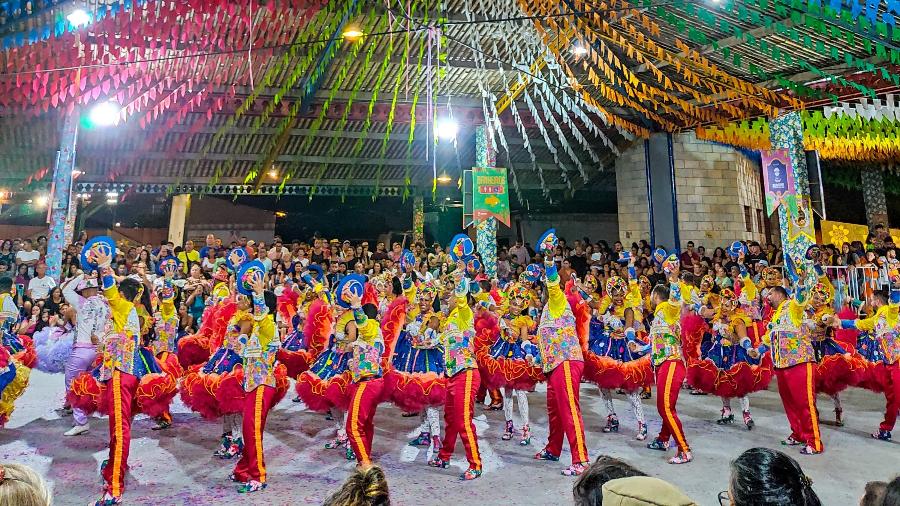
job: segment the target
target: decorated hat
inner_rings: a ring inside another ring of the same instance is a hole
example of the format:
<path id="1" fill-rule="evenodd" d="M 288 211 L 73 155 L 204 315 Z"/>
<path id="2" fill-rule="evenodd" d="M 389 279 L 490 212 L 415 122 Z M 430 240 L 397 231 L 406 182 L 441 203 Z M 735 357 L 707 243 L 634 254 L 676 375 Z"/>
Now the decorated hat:
<path id="1" fill-rule="evenodd" d="M 236 271 L 241 268 L 242 264 L 246 262 L 249 258 L 247 251 L 241 247 L 236 247 L 229 251 L 229 252 L 226 256 L 226 264 L 228 268 L 232 271 Z M 233 261 L 231 257 L 236 255 L 237 259 Z"/>
<path id="2" fill-rule="evenodd" d="M 527 281 L 536 282 L 540 280 L 543 274 L 543 268 L 538 264 L 529 264 L 525 269 L 524 275 Z"/>
<path id="3" fill-rule="evenodd" d="M 338 305 L 344 308 L 350 308 L 350 303 L 343 298 L 344 291 L 348 291 L 353 294 L 362 297 L 364 293 L 364 288 L 366 281 L 366 277 L 356 273 L 343 277 L 336 288 L 336 301 Z"/>
<path id="4" fill-rule="evenodd" d="M 177 272 L 181 269 L 181 264 L 180 260 L 176 257 L 167 257 L 162 259 L 157 266 L 157 275 L 164 276 L 166 268 L 171 268 L 173 272 Z"/>
<path id="5" fill-rule="evenodd" d="M 461 233 L 453 237 L 449 243 L 450 249 L 450 257 L 455 262 L 463 258 L 471 256 L 474 252 L 475 249 L 473 241 L 465 234 Z"/>
<path id="6" fill-rule="evenodd" d="M 624 251 L 622 252 L 621 252 L 619 257 L 620 258 L 616 261 L 621 264 L 628 264 L 631 260 L 631 256 L 630 252 Z"/>
<path id="7" fill-rule="evenodd" d="M 592 274 L 586 274 L 584 278 L 583 284 L 591 293 L 596 292 L 597 288 L 598 288 L 599 284 L 597 277 Z"/>
<path id="8" fill-rule="evenodd" d="M 237 291 L 242 294 L 248 296 L 252 296 L 252 288 L 250 284 L 254 277 L 263 276 L 265 275 L 266 271 L 265 265 L 259 260 L 254 260 L 243 263 L 240 268 L 237 275 Z"/>
<path id="9" fill-rule="evenodd" d="M 668 255 L 665 249 L 661 248 L 657 248 L 653 254 L 653 259 L 657 265 L 661 266 L 663 262 L 664 262 Z"/>
<path id="10" fill-rule="evenodd" d="M 156 290 L 157 295 L 161 300 L 166 301 L 171 300 L 175 298 L 175 291 L 174 286 L 170 283 L 162 283 Z"/>
<path id="11" fill-rule="evenodd" d="M 743 242 L 739 241 L 735 241 L 728 247 L 728 253 L 731 257 L 735 258 L 739 257 L 742 251 L 745 255 L 747 252 L 747 246 Z"/>
<path id="12" fill-rule="evenodd" d="M 433 281 L 429 281 L 420 284 L 417 289 L 416 296 L 417 301 L 422 302 L 432 302 L 439 292 L 439 287 L 437 283 Z"/>
<path id="13" fill-rule="evenodd" d="M 818 296 L 825 300 L 826 304 L 830 303 L 833 299 L 834 293 L 833 288 L 830 283 L 826 284 L 827 283 L 818 282 L 811 290 L 811 295 L 814 297 Z"/>
<path id="14" fill-rule="evenodd" d="M 710 290 L 715 284 L 713 276 L 709 274 L 705 274 L 701 279 L 700 285 L 701 289 L 705 289 Z"/>
<path id="15" fill-rule="evenodd" d="M 469 257 L 466 261 L 466 267 L 467 273 L 471 276 L 476 276 L 481 268 L 481 262 L 477 258 L 473 257 Z"/>
<path id="16" fill-rule="evenodd" d="M 606 288 L 607 294 L 611 296 L 616 295 L 623 295 L 627 293 L 628 287 L 627 282 L 622 278 L 618 276 L 611 276 L 606 282 Z"/>
<path id="17" fill-rule="evenodd" d="M 309 274 L 311 279 L 315 282 L 321 283 L 325 276 L 323 268 L 318 264 L 310 264 L 306 269 Z"/>
<path id="18" fill-rule="evenodd" d="M 529 305 L 533 299 L 534 295 L 531 289 L 524 285 L 519 283 L 513 283 L 507 291 L 507 296 L 510 301 L 517 301 L 520 305 L 525 306 Z"/>
<path id="19" fill-rule="evenodd" d="M 667 273 L 673 272 L 678 269 L 679 265 L 679 260 L 676 254 L 671 254 L 662 262 L 662 266 L 663 270 Z"/>
<path id="20" fill-rule="evenodd" d="M 400 255 L 399 259 L 399 263 L 400 267 L 403 272 L 408 272 L 414 269 L 416 264 L 416 259 L 413 253 L 408 249 L 403 249 Z"/>
<path id="21" fill-rule="evenodd" d="M 107 254 L 111 261 L 116 255 L 116 243 L 110 236 L 98 236 L 89 240 L 82 249 L 81 256 L 81 265 L 89 268 L 95 270 L 102 266 L 98 265 L 95 259 L 98 255 Z"/>
<path id="22" fill-rule="evenodd" d="M 537 244 L 540 251 L 543 253 L 554 250 L 557 246 L 559 241 L 555 231 L 555 228 L 551 228 L 544 232 L 540 237 Z"/>
<path id="23" fill-rule="evenodd" d="M 732 303 L 737 301 L 737 296 L 735 292 L 730 288 L 723 288 L 720 293 L 721 301 L 723 303 Z"/>
<path id="24" fill-rule="evenodd" d="M 92 288 L 99 288 L 98 279 L 91 277 L 83 277 L 79 282 L 75 288 L 75 290 L 78 294 L 84 290 Z"/>
<path id="25" fill-rule="evenodd" d="M 224 264 L 218 264 L 215 272 L 213 276 L 213 279 L 220 282 L 227 282 L 229 278 L 229 273 L 227 269 Z"/>

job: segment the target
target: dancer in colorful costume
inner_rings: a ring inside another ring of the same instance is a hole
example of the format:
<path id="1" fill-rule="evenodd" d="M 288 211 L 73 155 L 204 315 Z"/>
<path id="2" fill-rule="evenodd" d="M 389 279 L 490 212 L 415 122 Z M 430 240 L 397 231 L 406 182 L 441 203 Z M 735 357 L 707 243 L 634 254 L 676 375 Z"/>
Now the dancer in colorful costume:
<path id="1" fill-rule="evenodd" d="M 481 380 L 475 355 L 475 341 L 474 314 L 468 300 L 470 290 L 478 290 L 476 283 L 465 278 L 466 264 L 460 259 L 452 275 L 456 284 L 451 301 L 452 309 L 443 323 L 440 335 L 440 341 L 444 350 L 445 375 L 448 377 L 445 409 L 445 437 L 438 455 L 428 463 L 432 467 L 449 468 L 449 460 L 454 451 L 457 437 L 461 436 L 469 465 L 468 469 L 460 476 L 460 480 L 468 481 L 479 478 L 482 474 L 482 462 L 477 440 L 477 433 L 473 420 L 475 399 Z"/>
<path id="2" fill-rule="evenodd" d="M 201 317 L 200 326 L 196 334 L 185 336 L 178 340 L 177 351 L 180 364 L 186 369 L 192 366 L 204 364 L 209 360 L 211 353 L 216 347 L 214 343 L 220 342 L 225 332 L 225 328 L 234 312 L 233 297 L 231 293 L 229 267 L 219 264 L 213 277 L 214 284 L 205 309 Z M 240 258 L 245 258 L 246 254 L 243 249 L 235 248 L 229 255 L 228 265 L 233 269 L 239 268 L 241 262 Z"/>
<path id="3" fill-rule="evenodd" d="M 276 298 L 273 292 L 265 292 L 265 267 L 259 260 L 245 263 L 237 275 L 238 303 L 241 308 L 252 305 L 250 333 L 239 336 L 241 358 L 243 362 L 244 372 L 242 380 L 243 401 L 242 412 L 242 433 L 246 439 L 246 444 L 231 476 L 232 480 L 239 483 L 238 492 L 243 493 L 259 492 L 267 486 L 267 476 L 263 448 L 263 436 L 268 413 L 285 395 L 289 387 L 285 366 L 275 362 L 280 345 L 274 320 L 276 308 Z"/>
<path id="4" fill-rule="evenodd" d="M 872 433 L 873 438 L 890 442 L 900 407 L 900 289 L 894 279 L 894 283 L 889 294 L 882 291 L 875 292 L 873 299 L 875 313 L 865 319 L 849 320 L 834 319 L 834 325 L 846 329 L 855 329 L 862 332 L 859 337 L 861 353 L 870 361 L 869 370 L 871 389 L 879 389 L 884 392 L 886 403 L 884 418 L 877 431 Z"/>
<path id="5" fill-rule="evenodd" d="M 768 301 L 775 310 L 763 343 L 770 347 L 780 396 L 791 428 L 791 434 L 781 442 L 785 445 L 802 445 L 801 454 L 815 454 L 823 452 L 823 445 L 820 436 L 815 394 L 816 373 L 815 352 L 813 347 L 814 335 L 804 323 L 806 312 L 808 287 L 803 278 L 793 297 L 789 297 L 784 287 L 776 286 L 770 288 L 767 295 Z"/>
<path id="6" fill-rule="evenodd" d="M 384 381 L 382 377 L 382 360 L 384 353 L 384 342 L 379 324 L 375 318 L 377 314 L 377 308 L 373 303 L 361 304 L 365 281 L 362 276 L 350 275 L 339 286 L 338 303 L 349 307 L 354 319 L 347 327 L 347 331 L 351 357 L 348 362 L 351 381 L 349 388 L 350 401 L 345 431 L 349 434 L 349 442 L 356 460 L 361 467 L 371 465 L 371 450 L 374 433 L 374 418 L 377 406 L 386 396 Z"/>
<path id="7" fill-rule="evenodd" d="M 0 288 L 0 339 L 9 354 L 21 365 L 29 369 L 34 367 L 37 357 L 32 339 L 26 335 L 18 335 L 13 331 L 19 317 L 19 311 L 15 301 L 15 293 L 12 278 L 9 278 L 9 286 L 4 283 Z"/>
<path id="8" fill-rule="evenodd" d="M 536 384 L 545 378 L 539 363 L 540 351 L 533 341 L 537 325 L 528 313 L 535 296 L 532 290 L 520 283 L 512 283 L 507 287 L 501 310 L 498 336 L 486 352 L 479 352 L 478 360 L 484 373 L 482 377 L 489 388 L 503 388 L 503 408 L 506 424 L 502 440 L 511 440 L 515 435 L 515 427 L 513 421 L 513 400 L 516 399 L 519 415 L 522 421 L 521 434 L 519 444 L 525 446 L 530 444 L 532 436 L 530 425 L 528 398 L 527 393 L 534 390 Z"/>
<path id="9" fill-rule="evenodd" d="M 391 366 L 385 377 L 391 401 L 406 413 L 422 412 L 418 436 L 408 443 L 412 446 L 430 446 L 429 452 L 437 452 L 441 446 L 439 406 L 445 405 L 447 389 L 447 379 L 445 375 L 444 354 L 440 346 L 440 330 L 445 314 L 433 310 L 434 302 L 440 290 L 436 281 L 414 285 L 410 275 L 403 274 L 401 283 L 405 293 L 392 301 L 387 310 L 382 330 L 385 335 L 397 338 L 389 339 L 396 343 L 390 352 Z"/>
<path id="10" fill-rule="evenodd" d="M 165 373 L 151 352 L 141 345 L 141 325 L 135 306 L 143 295 L 143 284 L 127 277 L 117 285 L 110 264 L 111 258 L 108 254 L 98 253 L 91 258 L 100 269 L 102 289 L 111 309 L 111 318 L 104 333 L 101 365 L 91 373 L 83 373 L 73 380 L 68 397 L 71 406 L 90 413 L 96 410 L 109 415 L 109 429 L 110 433 L 109 458 L 101 466 L 105 486 L 103 495 L 94 506 L 107 506 L 120 503 L 125 487 L 124 481 L 127 472 L 133 415 L 138 411 L 155 418 L 168 411 L 169 404 L 177 391 L 176 379 Z"/>
<path id="11" fill-rule="evenodd" d="M 278 354 L 278 361 L 286 366 L 289 377 L 296 378 L 307 370 L 321 352 L 328 340 L 334 322 L 330 305 L 325 297 L 314 291 L 312 287 L 307 287 L 302 296 L 303 302 L 294 315 L 290 319 L 292 331 L 284 339 Z"/>
<path id="12" fill-rule="evenodd" d="M 177 354 L 177 346 L 179 318 L 175 306 L 175 288 L 172 282 L 177 266 L 170 266 L 163 267 L 163 279 L 157 290 L 157 296 L 159 303 L 159 310 L 154 314 L 153 321 L 155 329 L 155 338 L 150 344 L 150 348 L 167 374 L 174 378 L 179 379 L 184 375 L 184 371 L 180 364 Z M 156 419 L 156 424 L 151 430 L 163 430 L 169 428 L 172 422 L 171 414 L 167 411 Z"/>
<path id="13" fill-rule="evenodd" d="M 646 344 L 638 338 L 637 332 L 642 326 L 638 318 L 640 302 L 639 288 L 636 282 L 629 282 L 618 276 L 611 276 L 606 283 L 606 295 L 598 301 L 592 295 L 592 288 L 596 286 L 596 281 L 590 283 L 592 276 L 585 279 L 585 283 L 578 286 L 581 300 L 576 307 L 576 320 L 584 320 L 581 307 L 585 304 L 590 312 L 588 347 L 585 354 L 586 364 L 585 378 L 598 385 L 607 410 L 607 422 L 602 432 L 619 432 L 619 423 L 612 397 L 612 389 L 621 389 L 625 391 L 638 425 L 636 439 L 643 440 L 647 437 L 647 427 L 641 400 L 641 390 L 652 383 L 652 369 L 649 356 L 645 353 L 633 353 L 627 344 L 636 341 L 642 347 Z M 635 276 L 633 261 L 629 260 L 629 274 L 633 280 Z"/>
<path id="14" fill-rule="evenodd" d="M 560 277 L 551 255 L 558 242 L 555 230 L 546 231 L 538 242 L 540 249 L 544 255 L 544 277 L 548 298 L 539 320 L 537 334 L 537 344 L 540 351 L 540 362 L 547 380 L 547 406 L 549 422 L 549 433 L 547 445 L 533 457 L 538 460 L 559 461 L 564 436 L 568 441 L 572 457 L 572 465 L 562 470 L 562 474 L 568 476 L 580 475 L 587 469 L 589 462 L 585 439 L 585 433 L 580 404 L 580 384 L 584 369 L 583 346 L 576 331 L 576 319 L 565 295 L 559 285 Z"/>
<path id="15" fill-rule="evenodd" d="M 11 293 L 13 289 L 13 279 L 3 276 L 0 280 L 0 330 L 3 334 L 4 346 L 0 347 L 0 428 L 4 427 L 13 411 L 15 402 L 24 392 L 28 384 L 30 373 L 30 368 L 19 362 L 7 345 L 7 336 L 12 335 L 11 330 L 12 326 L 18 319 L 19 311 L 12 299 Z M 13 343 L 11 337 L 9 342 Z"/>
<path id="16" fill-rule="evenodd" d="M 75 337 L 74 345 L 65 367 L 65 378 L 68 393 L 72 382 L 79 374 L 90 371 L 97 355 L 97 348 L 103 337 L 111 315 L 108 301 L 99 291 L 99 286 L 96 276 L 88 277 L 83 273 L 62 286 L 63 295 L 76 312 Z M 88 432 L 89 428 L 87 412 L 73 407 L 74 426 L 63 435 L 70 436 L 80 435 Z"/>

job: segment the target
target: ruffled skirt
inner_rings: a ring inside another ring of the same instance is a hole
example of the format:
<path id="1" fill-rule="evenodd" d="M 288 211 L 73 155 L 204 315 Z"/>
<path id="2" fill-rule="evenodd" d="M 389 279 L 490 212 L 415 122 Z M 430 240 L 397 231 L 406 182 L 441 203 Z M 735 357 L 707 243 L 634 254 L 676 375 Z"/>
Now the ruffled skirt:
<path id="1" fill-rule="evenodd" d="M 207 419 L 215 419 L 223 415 L 242 412 L 245 395 L 243 384 L 243 370 L 241 357 L 231 348 L 220 347 L 202 367 L 194 366 L 183 378 L 181 384 L 181 397 L 186 406 Z"/>
<path id="2" fill-rule="evenodd" d="M 300 374 L 295 387 L 298 395 L 308 409 L 318 412 L 325 412 L 334 407 L 346 409 L 349 404 L 349 393 L 347 388 L 350 382 L 350 373 L 348 369 L 348 363 L 351 356 L 350 352 L 342 353 L 330 349 L 323 352 L 311 366 L 308 370 Z"/>
<path id="3" fill-rule="evenodd" d="M 616 389 L 621 388 L 629 391 L 651 385 L 654 377 L 649 355 L 634 353 L 627 347 L 628 339 L 620 338 L 613 338 L 604 328 L 601 322 L 592 319 L 590 325 L 590 331 L 587 350 L 584 355 L 585 361 L 585 378 L 589 381 L 596 384 L 602 389 Z M 638 339 L 638 344 L 644 344 Z"/>
<path id="4" fill-rule="evenodd" d="M 689 360 L 687 380 L 690 385 L 705 392 L 724 397 L 742 397 L 747 394 L 767 388 L 773 376 L 773 369 L 770 355 L 767 353 L 756 359 L 750 357 L 746 349 L 735 345 L 723 345 L 721 341 L 711 335 L 704 338 L 704 342 L 701 346 L 701 354 L 699 360 Z"/>

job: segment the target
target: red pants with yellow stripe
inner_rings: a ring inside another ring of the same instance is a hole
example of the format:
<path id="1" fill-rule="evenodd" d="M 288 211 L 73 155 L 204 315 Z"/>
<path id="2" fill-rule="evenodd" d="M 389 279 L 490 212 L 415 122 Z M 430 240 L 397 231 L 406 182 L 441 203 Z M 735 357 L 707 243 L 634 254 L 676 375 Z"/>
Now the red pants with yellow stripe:
<path id="1" fill-rule="evenodd" d="M 109 390 L 109 431 L 110 437 L 109 456 L 105 466 L 102 471 L 102 475 L 105 482 L 107 491 L 112 495 L 118 497 L 123 494 L 131 438 L 130 429 L 132 418 L 132 403 L 139 384 L 138 377 L 115 370 L 111 378 L 106 385 Z"/>
<path id="2" fill-rule="evenodd" d="M 549 424 L 549 436 L 545 451 L 557 457 L 561 453 L 564 434 L 568 441 L 571 451 L 573 464 L 588 462 L 584 426 L 580 406 L 580 384 L 584 368 L 584 363 L 580 361 L 564 361 L 547 376 L 547 405 Z"/>
<path id="3" fill-rule="evenodd" d="M 263 434 L 267 416 L 277 392 L 275 388 L 267 386 L 259 386 L 253 391 L 247 394 L 243 407 L 242 434 L 244 441 L 244 448 L 241 459 L 237 463 L 233 472 L 237 481 L 245 483 L 249 481 L 266 482 L 266 472 L 263 448 Z"/>
<path id="4" fill-rule="evenodd" d="M 880 426 L 880 430 L 893 431 L 900 409 L 900 362 L 889 365 L 885 365 L 886 373 L 886 384 L 884 385 L 886 404 L 884 419 Z"/>
<path id="5" fill-rule="evenodd" d="M 360 465 L 367 465 L 371 463 L 371 450 L 374 433 L 374 419 L 377 407 L 382 398 L 384 385 L 383 378 L 376 378 L 351 384 L 349 388 L 350 403 L 346 423 L 346 431 L 348 435 L 349 441 L 357 460 Z"/>
<path id="6" fill-rule="evenodd" d="M 677 399 L 686 374 L 686 369 L 682 360 L 667 360 L 658 366 L 656 372 L 657 396 L 657 408 L 662 421 L 662 427 L 657 439 L 667 443 L 672 437 L 675 441 L 679 451 L 684 452 L 690 451 L 684 432 L 682 424 L 676 410 Z"/>
<path id="7" fill-rule="evenodd" d="M 477 435 L 473 420 L 475 398 L 481 382 L 479 370 L 475 369 L 468 369 L 448 378 L 445 406 L 445 437 L 441 448 L 438 454 L 438 459 L 448 461 L 455 450 L 457 436 L 461 436 L 470 468 L 478 470 L 482 470 L 482 463 L 477 441 Z"/>
<path id="8" fill-rule="evenodd" d="M 817 451 L 822 451 L 823 447 L 820 436 L 819 425 L 817 414 L 815 385 L 817 368 L 815 363 L 808 362 L 789 367 L 775 369 L 779 392 L 788 421 L 792 432 L 791 437 L 797 441 L 804 443 Z"/>

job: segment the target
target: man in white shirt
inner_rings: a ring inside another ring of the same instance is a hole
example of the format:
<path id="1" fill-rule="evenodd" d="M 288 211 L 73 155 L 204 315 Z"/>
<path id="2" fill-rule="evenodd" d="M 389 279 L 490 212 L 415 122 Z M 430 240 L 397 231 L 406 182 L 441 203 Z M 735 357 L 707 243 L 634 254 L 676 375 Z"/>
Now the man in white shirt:
<path id="1" fill-rule="evenodd" d="M 16 253 L 16 261 L 17 265 L 27 265 L 29 275 L 33 275 L 35 271 L 34 267 L 38 262 L 40 258 L 40 252 L 34 249 L 33 248 L 33 243 L 31 239 L 26 239 L 23 244 L 23 248 Z"/>
<path id="2" fill-rule="evenodd" d="M 530 259 L 528 251 L 522 244 L 521 240 L 517 240 L 514 246 L 509 249 L 509 253 L 514 261 L 519 265 L 527 265 Z"/>
<path id="3" fill-rule="evenodd" d="M 63 296 L 76 312 L 75 342 L 65 368 L 65 379 L 67 391 L 74 377 L 83 372 L 90 371 L 96 355 L 96 348 L 103 338 L 107 324 L 110 320 L 110 310 L 107 300 L 100 294 L 97 279 L 81 274 L 62 285 Z M 75 436 L 87 433 L 89 429 L 88 418 L 86 414 L 78 409 L 73 409 L 73 416 L 75 425 L 63 435 L 68 436 Z"/>
<path id="4" fill-rule="evenodd" d="M 51 290 L 56 286 L 55 280 L 46 274 L 47 265 L 43 263 L 40 263 L 35 266 L 35 277 L 30 280 L 26 292 L 27 296 L 33 301 L 47 299 Z"/>

